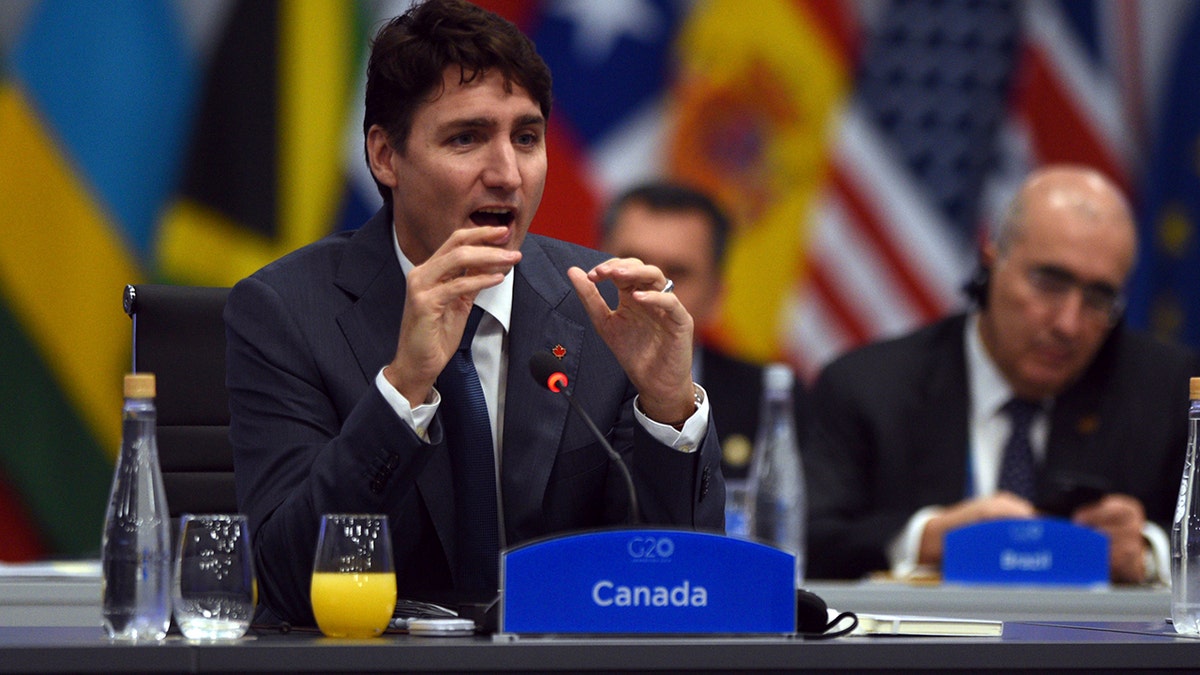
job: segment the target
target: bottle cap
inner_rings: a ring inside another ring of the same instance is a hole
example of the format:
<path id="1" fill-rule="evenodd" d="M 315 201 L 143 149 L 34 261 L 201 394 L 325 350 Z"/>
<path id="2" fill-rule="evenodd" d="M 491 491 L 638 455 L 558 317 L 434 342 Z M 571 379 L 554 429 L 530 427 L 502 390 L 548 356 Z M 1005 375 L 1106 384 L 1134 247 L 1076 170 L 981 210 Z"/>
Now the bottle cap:
<path id="1" fill-rule="evenodd" d="M 1200 377 L 1192 377 L 1189 382 L 1190 394 L 1190 398 L 1194 400 L 1200 400 Z"/>
<path id="2" fill-rule="evenodd" d="M 156 395 L 156 384 L 155 375 L 151 373 L 131 373 L 124 376 L 124 398 L 154 398 Z"/>
<path id="3" fill-rule="evenodd" d="M 764 367 L 764 386 L 766 390 L 773 391 L 790 391 L 794 382 L 794 374 L 791 368 L 787 364 L 781 363 L 770 363 Z"/>

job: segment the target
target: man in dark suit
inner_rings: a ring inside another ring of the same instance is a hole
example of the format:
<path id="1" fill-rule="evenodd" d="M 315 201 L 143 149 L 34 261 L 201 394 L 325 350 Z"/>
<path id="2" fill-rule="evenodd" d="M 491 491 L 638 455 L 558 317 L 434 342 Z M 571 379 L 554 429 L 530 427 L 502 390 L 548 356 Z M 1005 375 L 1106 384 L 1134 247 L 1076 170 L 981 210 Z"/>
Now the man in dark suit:
<path id="1" fill-rule="evenodd" d="M 618 257 L 636 258 L 661 269 L 675 283 L 675 293 L 701 330 L 717 319 L 722 297 L 722 269 L 730 225 L 729 217 L 707 194 L 688 186 L 667 181 L 651 181 L 628 188 L 611 201 L 602 218 L 602 249 Z M 763 369 L 760 365 L 741 360 L 714 347 L 697 342 L 694 354 L 693 378 L 706 386 L 717 423 L 717 431 L 722 451 L 722 472 L 729 484 L 746 480 L 757 429 L 762 397 Z M 805 407 L 803 387 L 797 381 L 793 395 L 794 413 L 798 432 L 802 433 Z"/>
<path id="2" fill-rule="evenodd" d="M 982 250 L 977 311 L 948 318 L 903 337 L 872 345 L 847 354 L 824 369 L 813 391 L 814 421 L 806 458 L 810 487 L 810 571 L 814 577 L 854 577 L 887 567 L 898 573 L 939 568 L 945 532 L 988 519 L 1032 517 L 1041 512 L 1058 513 L 1110 537 L 1110 567 L 1114 581 L 1139 582 L 1167 575 L 1166 536 L 1179 483 L 1186 440 L 1189 376 L 1196 374 L 1194 354 L 1127 329 L 1120 320 L 1124 287 L 1136 257 L 1136 235 L 1130 209 L 1117 188 L 1099 173 L 1082 167 L 1058 166 L 1035 171 L 1023 184 L 1007 215 Z"/>
<path id="3" fill-rule="evenodd" d="M 630 468 L 643 522 L 721 530 L 724 490 L 706 397 L 690 376 L 693 322 L 659 269 L 631 260 L 620 260 L 528 233 L 546 178 L 546 126 L 550 108 L 550 73 L 526 37 L 498 16 L 457 0 L 430 0 L 389 22 L 375 37 L 369 62 L 364 127 L 367 159 L 386 205 L 357 232 L 333 235 L 269 265 L 233 288 L 226 309 L 231 427 L 239 507 L 250 516 L 262 601 L 279 619 L 312 624 L 309 584 L 320 515 L 335 512 L 384 513 L 390 519 L 399 594 L 403 597 L 494 596 L 499 549 L 557 532 L 630 522 L 630 501 L 621 472 L 564 401 L 525 373 L 534 352 L 552 352 L 573 384 L 574 394 Z M 465 438 L 485 419 L 481 436 Z"/>

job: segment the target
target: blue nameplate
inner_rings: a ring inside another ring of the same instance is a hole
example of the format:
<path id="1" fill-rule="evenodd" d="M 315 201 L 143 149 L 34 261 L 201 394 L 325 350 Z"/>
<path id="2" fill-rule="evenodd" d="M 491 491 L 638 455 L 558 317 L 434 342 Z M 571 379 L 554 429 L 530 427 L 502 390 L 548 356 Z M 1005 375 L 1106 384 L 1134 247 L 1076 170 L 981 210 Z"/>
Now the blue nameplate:
<path id="1" fill-rule="evenodd" d="M 1106 536 L 1094 530 L 1075 525 L 1063 519 L 1038 519 L 990 521 L 960 528 L 946 534 L 943 561 L 943 579 L 948 582 L 975 584 L 1106 585 L 1109 581 L 1109 542 Z"/>
<path id="2" fill-rule="evenodd" d="M 794 555 L 762 544 L 718 535 L 679 530 L 613 530 L 566 536 L 528 544 L 505 552 L 502 557 L 502 598 L 501 631 L 510 633 L 627 634 L 795 633 Z"/>

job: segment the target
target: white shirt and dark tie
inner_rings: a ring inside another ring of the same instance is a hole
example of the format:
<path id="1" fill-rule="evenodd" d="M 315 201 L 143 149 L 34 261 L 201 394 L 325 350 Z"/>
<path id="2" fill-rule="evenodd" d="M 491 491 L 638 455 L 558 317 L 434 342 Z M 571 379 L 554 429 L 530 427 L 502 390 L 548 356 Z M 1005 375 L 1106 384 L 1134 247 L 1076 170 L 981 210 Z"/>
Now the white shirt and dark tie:
<path id="1" fill-rule="evenodd" d="M 471 354 L 485 398 L 492 435 L 492 445 L 495 455 L 495 476 L 501 550 L 505 547 L 500 474 L 502 464 L 503 428 L 505 405 L 504 391 L 508 376 L 508 334 L 511 316 L 513 293 L 513 274 L 510 270 L 499 285 L 482 290 L 476 297 L 475 305 L 484 311 L 470 348 Z M 707 433 L 708 397 L 704 394 L 696 410 L 680 430 L 651 420 L 635 405 L 635 418 L 659 442 L 682 452 L 694 452 Z M 428 401 L 414 407 L 385 379 L 382 367 L 375 377 L 376 386 L 392 408 L 422 439 L 428 441 L 428 427 L 442 402 L 436 386 Z M 405 277 L 413 270 L 414 264 L 402 253 L 393 230 L 394 249 Z"/>

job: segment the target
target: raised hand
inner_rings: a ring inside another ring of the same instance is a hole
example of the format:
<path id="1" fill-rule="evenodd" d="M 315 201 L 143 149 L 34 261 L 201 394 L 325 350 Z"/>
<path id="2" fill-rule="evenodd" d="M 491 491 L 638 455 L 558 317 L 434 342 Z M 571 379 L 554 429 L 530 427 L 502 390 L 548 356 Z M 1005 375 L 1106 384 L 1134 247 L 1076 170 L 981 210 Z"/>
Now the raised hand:
<path id="1" fill-rule="evenodd" d="M 662 293 L 667 281 L 660 269 L 632 258 L 620 259 L 613 258 L 586 272 L 574 266 L 567 273 L 597 331 L 612 351 L 639 393 L 639 403 L 645 415 L 658 422 L 679 426 L 695 411 L 691 370 L 694 323 L 690 315 L 673 293 Z M 618 306 L 611 310 L 600 294 L 596 284 L 606 280 L 614 283 L 618 290 Z"/>
<path id="2" fill-rule="evenodd" d="M 498 247 L 496 243 L 505 236 L 507 229 L 502 227 L 475 227 L 456 230 L 424 263 L 415 267 L 408 276 L 405 304 L 395 357 L 384 371 L 385 378 L 415 407 L 427 400 L 437 378 L 457 348 L 476 295 L 485 288 L 498 285 L 521 257 L 521 252 Z"/>

